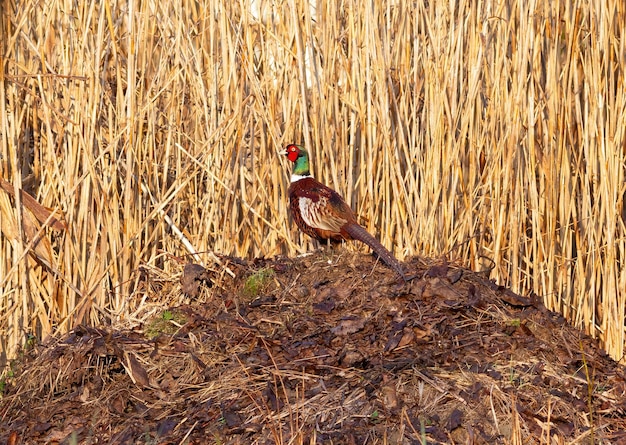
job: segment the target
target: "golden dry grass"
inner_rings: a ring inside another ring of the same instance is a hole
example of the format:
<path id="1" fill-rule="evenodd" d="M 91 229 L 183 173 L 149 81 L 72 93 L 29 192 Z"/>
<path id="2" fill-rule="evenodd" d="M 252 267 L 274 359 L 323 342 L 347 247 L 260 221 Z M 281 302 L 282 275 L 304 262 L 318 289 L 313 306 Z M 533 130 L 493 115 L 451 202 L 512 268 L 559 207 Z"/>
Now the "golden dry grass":
<path id="1" fill-rule="evenodd" d="M 43 336 L 78 324 L 130 323 L 145 301 L 137 297 L 142 263 L 168 271 L 178 265 L 170 256 L 198 252 L 205 264 L 214 263 L 208 251 L 241 256 L 297 254 L 313 247 L 288 221 L 286 198 L 289 166 L 275 154 L 287 142 L 305 142 L 312 153 L 313 169 L 320 179 L 341 192 L 364 220 L 364 224 L 399 255 L 452 256 L 478 271 L 493 263 L 492 278 L 519 291 L 540 294 L 548 307 L 560 311 L 574 324 L 601 338 L 608 352 L 617 360 L 623 356 L 626 275 L 621 265 L 625 250 L 623 211 L 626 90 L 624 84 L 626 12 L 622 1 L 470 1 L 360 2 L 165 1 L 17 2 L 2 2 L 0 94 L 0 177 L 10 185 L 0 191 L 0 329 L 4 354 L 10 358 L 29 333 Z M 20 188 L 33 196 L 44 207 L 28 206 Z"/>

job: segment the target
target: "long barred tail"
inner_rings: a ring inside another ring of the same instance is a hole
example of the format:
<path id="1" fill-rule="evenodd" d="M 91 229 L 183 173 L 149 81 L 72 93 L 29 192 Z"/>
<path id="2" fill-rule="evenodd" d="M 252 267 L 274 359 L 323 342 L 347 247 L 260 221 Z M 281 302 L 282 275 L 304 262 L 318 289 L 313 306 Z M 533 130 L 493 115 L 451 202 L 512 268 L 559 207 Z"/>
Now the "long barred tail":
<path id="1" fill-rule="evenodd" d="M 361 241 L 368 245 L 378 256 L 381 259 L 401 277 L 405 281 L 407 281 L 399 261 L 394 257 L 392 253 L 388 250 L 374 237 L 370 234 L 360 225 L 352 223 L 353 224 L 347 224 L 341 228 L 353 238 L 353 239 Z"/>

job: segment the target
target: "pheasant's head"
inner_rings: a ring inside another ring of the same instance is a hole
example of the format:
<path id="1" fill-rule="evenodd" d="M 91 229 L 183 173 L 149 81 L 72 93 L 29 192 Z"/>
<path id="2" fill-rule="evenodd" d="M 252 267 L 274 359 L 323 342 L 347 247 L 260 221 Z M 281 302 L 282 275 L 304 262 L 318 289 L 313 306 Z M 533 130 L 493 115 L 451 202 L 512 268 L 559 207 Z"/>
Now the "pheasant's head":
<path id="1" fill-rule="evenodd" d="M 293 175 L 302 177 L 303 176 L 310 176 L 309 158 L 307 152 L 302 145 L 291 144 L 286 146 L 284 150 L 279 153 L 286 156 L 290 161 L 294 163 Z"/>

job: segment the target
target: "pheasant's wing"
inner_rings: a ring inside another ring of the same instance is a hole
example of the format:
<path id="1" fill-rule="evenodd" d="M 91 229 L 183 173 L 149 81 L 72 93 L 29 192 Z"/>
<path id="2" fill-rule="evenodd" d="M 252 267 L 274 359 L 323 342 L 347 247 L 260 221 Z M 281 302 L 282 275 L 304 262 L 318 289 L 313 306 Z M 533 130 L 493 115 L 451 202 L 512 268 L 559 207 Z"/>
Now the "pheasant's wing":
<path id="1" fill-rule="evenodd" d="M 298 198 L 298 202 L 302 219 L 310 226 L 322 230 L 339 233 L 341 229 L 346 223 L 355 221 L 354 213 L 337 192 L 321 184 L 320 184 L 308 189 L 305 193 L 301 193 Z"/>
<path id="2" fill-rule="evenodd" d="M 302 218 L 306 224 L 313 228 L 319 229 L 332 232 L 339 233 L 342 226 L 346 224 L 347 220 L 333 213 L 328 200 L 326 197 L 319 197 L 315 202 L 313 199 L 306 197 L 300 197 L 298 202 Z"/>

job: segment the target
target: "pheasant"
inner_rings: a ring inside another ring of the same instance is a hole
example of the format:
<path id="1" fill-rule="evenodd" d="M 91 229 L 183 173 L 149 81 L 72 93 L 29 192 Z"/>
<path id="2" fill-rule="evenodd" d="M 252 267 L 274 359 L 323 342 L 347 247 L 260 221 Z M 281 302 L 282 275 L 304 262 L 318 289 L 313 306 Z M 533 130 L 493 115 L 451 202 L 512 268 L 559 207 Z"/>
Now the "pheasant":
<path id="1" fill-rule="evenodd" d="M 278 154 L 285 155 L 294 165 L 290 186 L 288 191 L 290 203 L 290 210 L 298 228 L 308 235 L 320 241 L 340 242 L 344 240 L 359 240 L 366 244 L 391 268 L 405 281 L 407 281 L 399 261 L 374 237 L 358 224 L 355 214 L 338 193 L 313 178 L 310 173 L 308 153 L 302 146 L 291 144 Z"/>

